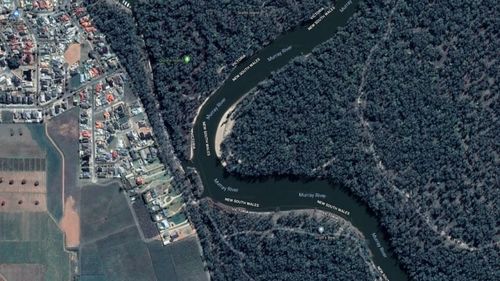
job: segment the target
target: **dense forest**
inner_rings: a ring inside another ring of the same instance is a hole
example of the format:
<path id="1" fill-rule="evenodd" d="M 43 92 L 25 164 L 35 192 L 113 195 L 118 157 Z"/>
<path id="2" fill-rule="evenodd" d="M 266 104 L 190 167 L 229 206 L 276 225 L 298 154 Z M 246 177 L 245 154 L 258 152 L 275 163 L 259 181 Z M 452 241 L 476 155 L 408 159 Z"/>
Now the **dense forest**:
<path id="1" fill-rule="evenodd" d="M 231 133 L 223 143 L 223 157 L 232 172 L 253 176 L 272 175 L 299 175 L 325 178 L 349 187 L 378 213 L 384 226 L 389 232 L 395 252 L 413 280 L 500 280 L 499 231 L 499 137 L 500 133 L 498 89 L 499 67 L 498 61 L 500 17 L 497 1 L 385 1 L 367 0 L 360 3 L 359 11 L 335 37 L 315 49 L 311 55 L 298 58 L 271 77 L 240 103 L 232 117 L 236 122 Z"/>
<path id="2" fill-rule="evenodd" d="M 325 0 L 301 1 L 276 0 L 226 1 L 215 0 L 193 1 L 179 1 L 150 0 L 137 2 L 133 9 L 139 32 L 144 38 L 154 75 L 156 94 L 161 106 L 162 114 L 179 157 L 187 158 L 190 144 L 189 139 L 193 120 L 199 107 L 206 97 L 220 85 L 234 67 L 234 62 L 244 55 L 248 57 L 282 33 L 304 22 L 319 8 L 332 5 L 331 1 Z M 190 57 L 190 63 L 184 63 L 182 59 L 185 55 Z"/>
<path id="3" fill-rule="evenodd" d="M 205 255 L 205 262 L 214 280 L 253 280 L 257 281 L 280 280 L 292 281 L 349 280 L 355 281 L 376 280 L 379 276 L 370 258 L 370 254 L 364 237 L 347 221 L 320 211 L 282 212 L 274 213 L 245 213 L 216 205 L 210 199 L 203 199 L 197 204 L 191 205 L 192 220 L 196 227 Z"/>

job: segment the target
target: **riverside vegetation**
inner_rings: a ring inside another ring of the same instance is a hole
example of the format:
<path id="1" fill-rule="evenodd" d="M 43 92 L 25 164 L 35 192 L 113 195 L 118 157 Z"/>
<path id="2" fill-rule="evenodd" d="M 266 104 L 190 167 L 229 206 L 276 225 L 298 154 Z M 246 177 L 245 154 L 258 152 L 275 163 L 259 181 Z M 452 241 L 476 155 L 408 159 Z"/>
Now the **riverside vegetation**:
<path id="1" fill-rule="evenodd" d="M 298 1 L 274 0 L 270 1 L 256 0 L 242 2 L 209 0 L 201 1 L 165 1 L 161 0 L 139 1 L 134 4 L 133 10 L 129 11 L 119 4 L 106 1 L 87 1 L 89 11 L 98 29 L 106 35 L 110 45 L 128 72 L 134 89 L 141 99 L 158 139 L 159 146 L 165 151 L 174 151 L 182 159 L 187 159 L 189 155 L 191 129 L 197 110 L 203 101 L 208 96 L 227 78 L 238 62 L 248 57 L 281 34 L 307 21 L 317 10 L 333 5 L 331 0 Z M 164 162 L 169 162 L 174 157 L 163 157 Z M 190 59 L 188 63 L 183 60 L 187 55 Z M 163 132 L 168 129 L 168 136 Z"/>
<path id="2" fill-rule="evenodd" d="M 267 213 L 245 213 L 216 205 L 209 199 L 201 199 L 197 205 L 191 205 L 192 220 L 195 225 L 205 253 L 205 261 L 213 280 L 315 280 L 376 280 L 381 277 L 370 258 L 370 253 L 363 237 L 349 222 L 321 211 L 302 211 Z"/>

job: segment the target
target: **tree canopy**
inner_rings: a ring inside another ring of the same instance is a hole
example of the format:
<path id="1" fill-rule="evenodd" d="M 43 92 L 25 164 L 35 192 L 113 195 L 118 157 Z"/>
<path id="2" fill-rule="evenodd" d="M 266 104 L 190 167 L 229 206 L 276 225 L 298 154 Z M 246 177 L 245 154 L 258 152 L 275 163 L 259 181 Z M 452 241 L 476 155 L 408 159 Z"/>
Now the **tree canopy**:
<path id="1" fill-rule="evenodd" d="M 498 62 L 497 58 L 499 17 L 496 1 L 469 2 L 465 1 L 366 1 L 360 3 L 360 10 L 336 36 L 314 50 L 311 56 L 298 58 L 263 83 L 238 106 L 233 116 L 236 121 L 231 133 L 223 143 L 223 157 L 232 172 L 247 175 L 299 175 L 325 178 L 345 184 L 366 201 L 381 217 L 391 236 L 391 241 L 399 258 L 413 280 L 491 280 L 500 278 L 498 255 L 498 229 L 500 214 L 498 206 L 499 147 L 500 123 L 498 119 Z"/>

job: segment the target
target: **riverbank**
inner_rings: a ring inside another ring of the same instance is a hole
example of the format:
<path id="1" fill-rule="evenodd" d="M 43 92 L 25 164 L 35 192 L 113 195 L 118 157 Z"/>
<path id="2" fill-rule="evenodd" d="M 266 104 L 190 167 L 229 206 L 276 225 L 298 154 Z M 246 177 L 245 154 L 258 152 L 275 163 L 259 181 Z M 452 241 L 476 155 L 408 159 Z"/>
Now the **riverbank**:
<path id="1" fill-rule="evenodd" d="M 347 220 L 324 211 L 309 208 L 298 210 L 290 210 L 263 212 L 254 212 L 232 207 L 215 201 L 210 198 L 203 198 L 198 202 L 189 206 L 198 214 L 192 221 L 197 226 L 203 247 L 214 254 L 207 256 L 207 264 L 214 280 L 237 280 L 242 270 L 250 279 L 254 276 L 259 276 L 263 280 L 275 280 L 275 271 L 282 277 L 278 280 L 312 280 L 310 276 L 323 280 L 385 280 L 374 263 L 365 236 Z M 244 257 L 240 267 L 233 267 L 231 261 L 240 259 Z M 289 268 L 298 268 L 302 270 L 290 272 Z M 313 265 L 308 261 L 312 259 L 319 262 Z M 262 254 L 263 251 L 276 254 Z M 278 256 L 287 256 L 283 260 Z"/>
<path id="2" fill-rule="evenodd" d="M 314 47 L 335 35 L 336 27 L 343 26 L 354 12 L 357 1 L 353 1 L 344 12 L 335 9 L 323 18 L 322 22 L 310 30 L 303 27 L 284 35 L 257 53 L 236 69 L 229 79 L 203 103 L 193 127 L 193 157 L 185 167 L 194 167 L 197 171 L 204 188 L 203 196 L 225 205 L 251 212 L 262 212 L 304 209 L 320 209 L 347 220 L 362 233 L 371 254 L 370 258 L 380 274 L 390 280 L 408 280 L 406 273 L 400 269 L 397 259 L 391 253 L 388 241 L 374 214 L 363 204 L 343 187 L 334 185 L 324 180 L 300 179 L 296 177 L 244 177 L 232 175 L 225 170 L 225 163 L 220 161 L 222 141 L 231 131 L 234 120 L 239 115 L 234 112 L 239 102 L 261 82 L 295 58 L 310 53 Z M 287 46 L 293 46 L 290 50 L 270 61 L 266 60 Z M 260 58 L 260 62 L 248 69 L 248 65 Z M 343 1 L 337 5 L 343 6 L 350 1 Z M 374 234 L 380 244 L 371 239 Z M 241 74 L 244 69 L 248 70 Z"/>
<path id="3" fill-rule="evenodd" d="M 215 134 L 214 147 L 217 158 L 220 159 L 222 154 L 221 145 L 223 141 L 232 131 L 235 121 L 234 115 L 236 107 L 240 102 L 253 92 L 254 88 L 246 93 L 235 102 L 223 113 L 217 126 Z"/>
<path id="4" fill-rule="evenodd" d="M 218 124 L 215 136 L 214 147 L 216 153 L 216 157 L 220 159 L 222 154 L 221 147 L 222 142 L 231 132 L 235 122 L 235 120 L 233 117 L 234 110 L 239 102 L 238 100 L 238 102 L 234 104 L 224 113 L 223 118 L 221 118 L 219 124 Z"/>

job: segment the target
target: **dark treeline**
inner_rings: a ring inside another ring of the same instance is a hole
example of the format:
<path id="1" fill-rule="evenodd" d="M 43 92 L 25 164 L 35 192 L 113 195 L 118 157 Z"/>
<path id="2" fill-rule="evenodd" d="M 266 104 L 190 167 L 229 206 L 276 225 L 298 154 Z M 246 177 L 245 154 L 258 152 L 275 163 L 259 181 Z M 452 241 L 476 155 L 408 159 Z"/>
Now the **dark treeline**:
<path id="1" fill-rule="evenodd" d="M 336 36 L 316 49 L 311 56 L 298 58 L 272 77 L 239 105 L 235 113 L 236 123 L 231 134 L 223 143 L 224 157 L 231 171 L 246 175 L 288 174 L 325 177 L 346 185 L 367 202 L 381 217 L 382 223 L 389 233 L 394 250 L 413 280 L 500 280 L 500 266 L 498 229 L 500 221 L 498 176 L 499 172 L 498 137 L 500 133 L 498 90 L 499 9 L 496 1 L 384 1 L 366 0 L 360 4 L 360 10 Z"/>
<path id="2" fill-rule="evenodd" d="M 197 232 L 204 250 L 206 267 L 210 272 L 213 280 L 282 280 L 291 281 L 350 280 L 354 281 L 375 280 L 378 276 L 371 260 L 369 251 L 363 236 L 347 222 L 342 219 L 327 216 L 322 212 L 312 213 L 312 211 L 295 213 L 255 214 L 223 210 L 208 199 L 202 199 L 199 204 L 190 205 L 193 222 L 196 226 Z M 319 233 L 319 227 L 323 227 L 323 232 Z"/>
<path id="3" fill-rule="evenodd" d="M 329 0 L 299 1 L 276 0 L 228 1 L 213 0 L 193 1 L 179 1 L 149 0 L 136 3 L 133 9 L 140 33 L 143 35 L 153 69 L 156 94 L 161 106 L 163 118 L 169 130 L 174 146 L 180 157 L 187 158 L 189 150 L 189 140 L 192 123 L 198 108 L 206 97 L 225 79 L 233 68 L 232 63 L 243 55 L 249 56 L 283 32 L 304 22 L 318 9 L 332 4 Z M 181 59 L 186 55 L 190 56 L 190 63 L 183 63 Z"/>

